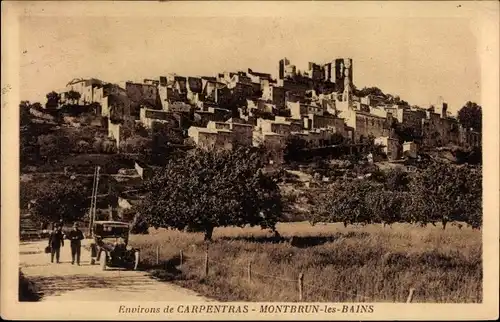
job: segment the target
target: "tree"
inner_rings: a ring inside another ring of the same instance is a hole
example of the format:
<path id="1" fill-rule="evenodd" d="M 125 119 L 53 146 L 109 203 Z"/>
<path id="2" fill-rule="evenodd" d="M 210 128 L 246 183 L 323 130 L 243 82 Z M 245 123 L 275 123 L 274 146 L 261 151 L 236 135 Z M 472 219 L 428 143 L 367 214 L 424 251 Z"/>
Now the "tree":
<path id="1" fill-rule="evenodd" d="M 60 136 L 51 134 L 43 135 L 38 137 L 38 143 L 40 155 L 48 161 L 50 161 L 56 158 L 61 155 L 69 153 L 71 147 L 69 138 L 64 136 Z"/>
<path id="2" fill-rule="evenodd" d="M 459 110 L 458 115 L 459 122 L 461 123 L 464 128 L 468 129 L 472 128 L 476 131 L 481 132 L 482 130 L 482 107 L 477 104 L 473 102 L 469 101 Z"/>
<path id="3" fill-rule="evenodd" d="M 62 219 L 71 222 L 82 218 L 89 203 L 89 194 L 88 187 L 76 182 L 47 182 L 38 183 L 36 189 L 24 190 L 24 194 L 28 195 L 23 197 L 23 188 L 21 191 L 21 200 L 33 200 L 30 210 L 36 220 L 42 222 L 54 222 Z"/>
<path id="4" fill-rule="evenodd" d="M 368 191 L 365 199 L 372 215 L 372 222 L 381 223 L 391 225 L 391 224 L 403 221 L 405 216 L 404 212 L 405 198 L 407 198 L 407 193 L 398 191 L 382 190 L 376 190 Z"/>
<path id="5" fill-rule="evenodd" d="M 332 185 L 324 192 L 318 194 L 313 203 L 317 208 L 317 212 L 311 219 L 312 223 L 319 222 L 343 222 L 345 226 L 358 223 L 365 224 L 373 222 L 372 210 L 370 204 L 366 198 L 369 193 L 373 191 L 380 190 L 380 185 L 368 180 L 353 180 L 351 181 Z"/>
<path id="6" fill-rule="evenodd" d="M 259 225 L 263 228 L 269 228 L 276 232 L 275 225 L 280 217 L 282 209 L 281 197 L 278 185 L 274 178 L 263 173 L 264 160 L 261 149 L 249 148 L 240 148 L 234 151 L 209 151 L 195 150 L 184 158 L 172 160 L 156 175 L 146 184 L 148 193 L 141 205 L 140 212 L 143 219 L 147 224 L 153 227 L 172 227 L 180 230 L 185 229 L 204 232 L 206 240 L 211 240 L 214 227 L 235 226 L 242 227 L 248 224 L 252 226 Z"/>
<path id="7" fill-rule="evenodd" d="M 284 151 L 284 157 L 287 162 L 300 160 L 304 153 L 304 149 L 306 149 L 308 145 L 306 141 L 303 138 L 295 136 L 290 136 L 287 140 Z"/>
<path id="8" fill-rule="evenodd" d="M 407 172 L 404 171 L 399 168 L 395 168 L 397 169 L 392 169 L 388 171 L 385 175 L 385 187 L 387 190 L 394 191 L 407 191 L 408 189 L 409 180 Z"/>
<path id="9" fill-rule="evenodd" d="M 55 109 L 59 107 L 60 97 L 60 96 L 57 92 L 53 91 L 46 95 L 47 101 L 46 105 L 45 105 L 47 109 Z"/>
<path id="10" fill-rule="evenodd" d="M 73 104 L 77 104 L 81 97 L 81 94 L 79 92 L 72 90 L 70 90 L 67 94 L 67 98 L 72 101 Z"/>
<path id="11" fill-rule="evenodd" d="M 434 162 L 421 172 L 415 174 L 409 185 L 409 191 L 412 198 L 408 198 L 408 212 L 410 215 L 409 221 L 419 223 L 423 225 L 429 223 L 434 224 L 441 221 L 444 230 L 448 222 L 455 221 L 464 221 L 475 227 L 481 226 L 482 210 L 482 176 L 480 171 L 471 167 L 463 166 L 454 166 L 444 163 Z"/>
<path id="12" fill-rule="evenodd" d="M 31 115 L 29 109 L 30 111 L 31 106 L 29 101 L 21 101 L 20 106 L 19 104 L 20 114 L 20 124 L 21 126 L 29 124 L 31 121 Z"/>

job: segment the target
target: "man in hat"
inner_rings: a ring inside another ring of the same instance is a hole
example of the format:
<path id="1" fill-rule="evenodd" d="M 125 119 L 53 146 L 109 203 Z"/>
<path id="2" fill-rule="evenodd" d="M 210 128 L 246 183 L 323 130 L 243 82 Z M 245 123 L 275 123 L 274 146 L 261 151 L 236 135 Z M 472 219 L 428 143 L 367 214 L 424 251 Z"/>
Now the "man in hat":
<path id="1" fill-rule="evenodd" d="M 82 232 L 78 227 L 78 223 L 74 222 L 73 229 L 69 232 L 68 237 L 70 241 L 72 260 L 72 264 L 74 264 L 76 259 L 77 265 L 80 265 L 81 244 L 81 240 L 84 239 L 83 233 Z"/>
<path id="2" fill-rule="evenodd" d="M 59 263 L 60 257 L 60 247 L 65 245 L 64 244 L 64 235 L 62 231 L 62 227 L 57 224 L 54 224 L 53 229 L 50 233 L 49 235 L 49 239 L 48 246 L 50 247 L 51 251 L 51 261 L 53 264 L 54 260 L 54 254 L 56 258 L 56 263 Z"/>

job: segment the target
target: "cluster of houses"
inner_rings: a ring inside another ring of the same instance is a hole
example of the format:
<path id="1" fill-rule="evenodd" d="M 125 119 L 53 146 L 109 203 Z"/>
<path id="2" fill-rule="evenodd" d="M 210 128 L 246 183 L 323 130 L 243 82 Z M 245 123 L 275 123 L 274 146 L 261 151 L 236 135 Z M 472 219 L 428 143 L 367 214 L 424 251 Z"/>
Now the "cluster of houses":
<path id="1" fill-rule="evenodd" d="M 449 116 L 446 102 L 441 102 L 429 108 L 422 108 L 405 104 L 388 104 L 379 97 L 373 96 L 358 97 L 354 94 L 352 58 L 340 58 L 325 64 L 310 63 L 305 71 L 301 72 L 285 58 L 278 63 L 278 79 L 273 79 L 271 74 L 256 72 L 252 70 L 221 73 L 214 77 L 188 77 L 172 74 L 154 79 L 145 79 L 142 83 L 127 82 L 124 88 L 95 79 L 76 79 L 70 82 L 60 94 L 62 105 L 75 98 L 69 92 L 78 92 L 80 97 L 76 103 L 83 105 L 98 103 L 98 113 L 108 118 L 108 131 L 120 147 L 120 128 L 126 122 L 138 122 L 149 128 L 165 123 L 183 130 L 192 143 L 201 148 L 231 149 L 238 145 L 264 145 L 282 152 L 288 140 L 294 136 L 302 139 L 312 147 L 330 145 L 340 137 L 351 144 L 363 143 L 370 137 L 383 147 L 389 159 L 398 159 L 405 150 L 415 154 L 417 144 L 433 147 L 451 144 L 477 146 L 481 144 L 481 134 L 462 127 L 454 117 Z M 406 142 L 401 144 L 393 124 L 399 124 L 421 138 L 418 142 Z"/>

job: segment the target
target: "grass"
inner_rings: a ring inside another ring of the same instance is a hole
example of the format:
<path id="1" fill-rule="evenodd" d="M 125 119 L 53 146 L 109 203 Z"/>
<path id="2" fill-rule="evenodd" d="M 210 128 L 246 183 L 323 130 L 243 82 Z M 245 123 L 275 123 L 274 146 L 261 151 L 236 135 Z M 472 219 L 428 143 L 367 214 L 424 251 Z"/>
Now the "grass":
<path id="1" fill-rule="evenodd" d="M 404 224 L 397 224 L 390 227 L 375 225 L 345 227 L 341 224 L 315 225 L 304 223 L 279 223 L 278 230 L 283 237 L 279 239 L 274 238 L 271 233 L 257 227 L 244 229 L 232 227 L 215 229 L 214 240 L 209 246 L 209 275 L 204 277 L 205 247 L 202 234 L 181 232 L 172 230 L 152 230 L 149 235 L 133 235 L 130 244 L 141 248 L 142 266 L 158 279 L 170 281 L 221 301 L 298 301 L 297 280 L 300 272 L 304 273 L 304 301 L 347 302 L 405 302 L 410 288 L 415 288 L 413 302 L 466 303 L 478 303 L 482 301 L 482 287 L 481 232 L 452 226 L 443 231 L 440 227 L 420 227 Z M 251 281 L 247 277 L 248 262 L 251 262 Z M 158 245 L 160 262 L 156 266 L 156 251 Z M 181 248 L 183 252 L 183 264 L 179 268 Z"/>

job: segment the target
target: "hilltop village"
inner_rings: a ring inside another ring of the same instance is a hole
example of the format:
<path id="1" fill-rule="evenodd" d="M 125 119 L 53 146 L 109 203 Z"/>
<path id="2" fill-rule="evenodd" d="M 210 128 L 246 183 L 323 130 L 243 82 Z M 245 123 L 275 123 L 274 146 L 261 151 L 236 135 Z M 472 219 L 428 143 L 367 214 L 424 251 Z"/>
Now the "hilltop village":
<path id="1" fill-rule="evenodd" d="M 124 139 L 123 128 L 140 122 L 147 130 L 164 125 L 177 128 L 189 144 L 204 149 L 231 149 L 237 145 L 263 145 L 277 151 L 274 162 L 283 162 L 283 152 L 289 138 L 298 138 L 304 141 L 310 149 L 342 143 L 356 145 L 371 140 L 382 147 L 388 160 L 396 160 L 405 154 L 416 155 L 419 148 L 445 146 L 449 144 L 472 147 L 481 145 L 480 133 L 463 127 L 448 111 L 447 102 L 441 101 L 426 108 L 411 105 L 397 97 L 365 89 L 359 90 L 354 86 L 352 58 L 340 58 L 325 64 L 308 63 L 308 70 L 300 71 L 286 57 L 278 62 L 278 78 L 273 80 L 271 74 L 247 70 L 221 73 L 215 76 L 194 77 L 171 74 L 153 79 L 145 79 L 142 83 L 126 82 L 125 87 L 95 79 L 74 79 L 65 88 L 59 91 L 56 106 L 61 106 L 70 104 L 95 106 L 95 112 L 107 120 L 108 136 L 116 142 L 119 151 Z"/>

